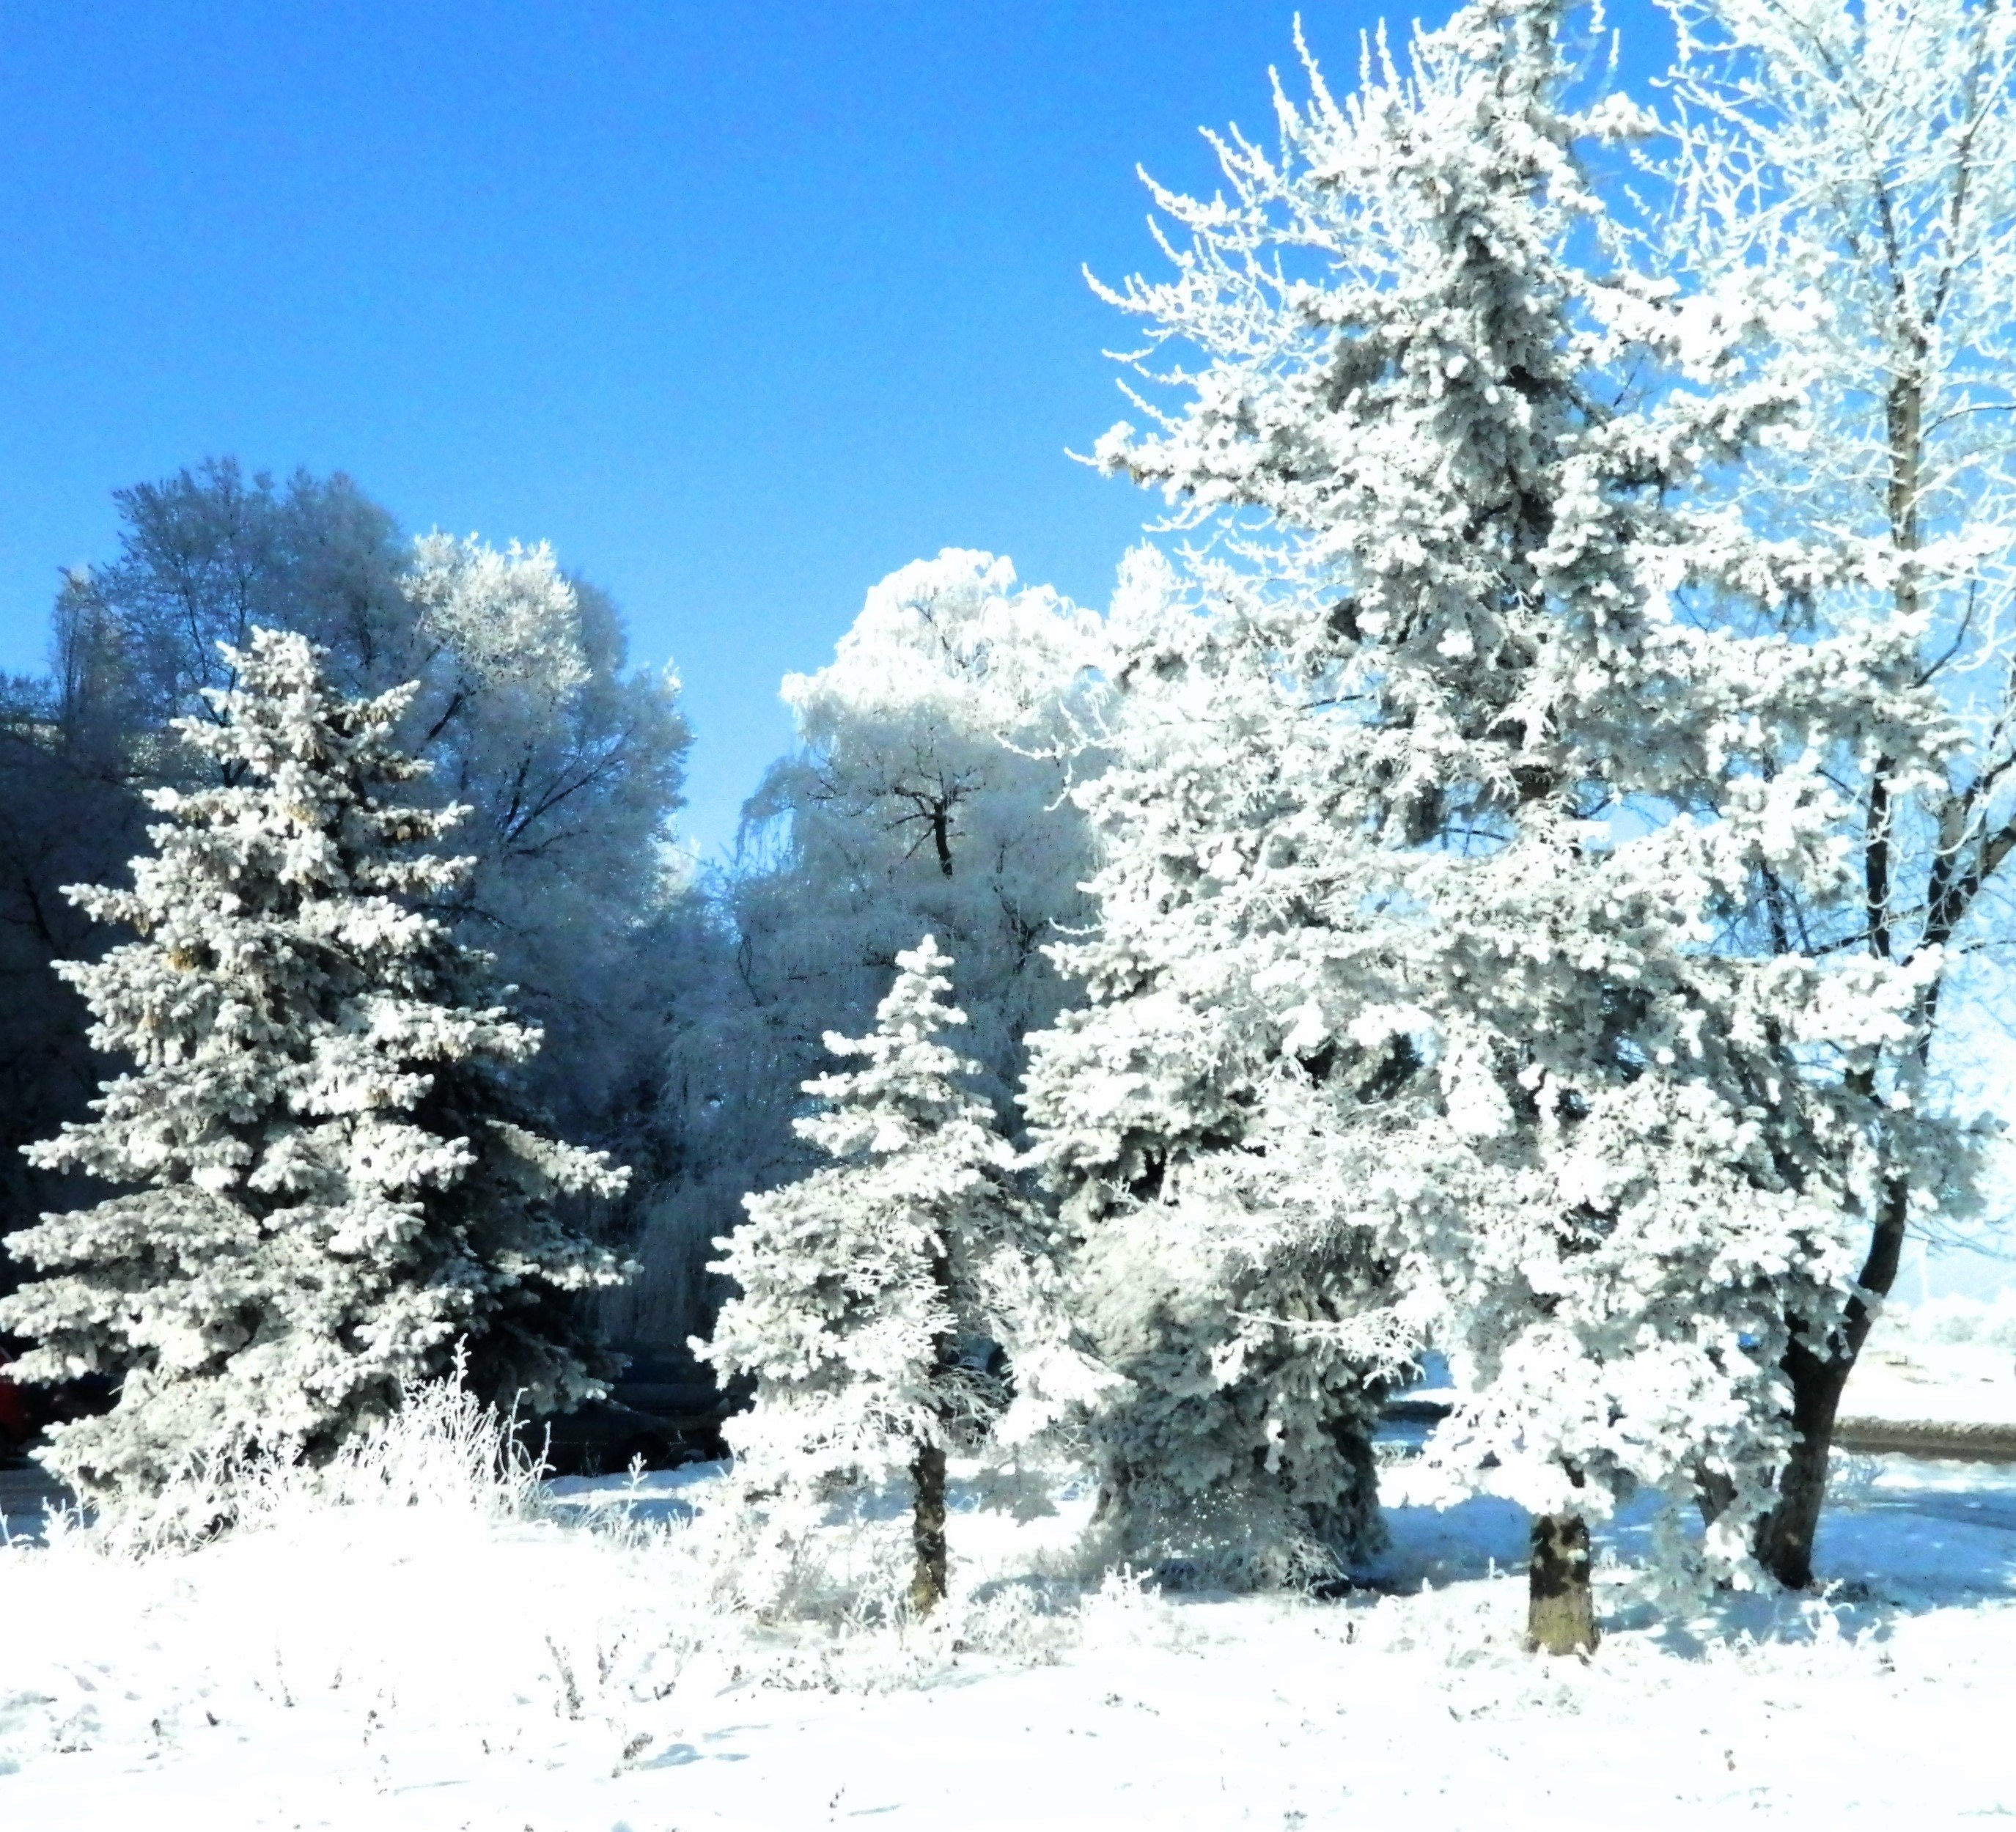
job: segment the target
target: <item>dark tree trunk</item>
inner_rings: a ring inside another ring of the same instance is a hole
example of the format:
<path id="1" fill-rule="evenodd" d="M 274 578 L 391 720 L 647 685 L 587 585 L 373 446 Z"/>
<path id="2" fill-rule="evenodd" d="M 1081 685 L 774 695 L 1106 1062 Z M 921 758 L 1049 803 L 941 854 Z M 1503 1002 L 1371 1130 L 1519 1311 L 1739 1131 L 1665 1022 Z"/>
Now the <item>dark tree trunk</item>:
<path id="1" fill-rule="evenodd" d="M 915 1566 L 909 1596 L 912 1611 L 919 1618 L 928 1614 L 948 1593 L 948 1554 L 946 1535 L 947 1456 L 941 1443 L 919 1445 L 911 1467 L 914 1499 L 913 1528 Z M 941 1431 L 948 1422 L 944 1384 L 956 1367 L 956 1340 L 949 1334 L 936 1339 L 934 1380 L 940 1388 L 939 1414 Z M 931 1262 L 932 1279 L 950 1311 L 954 1297 L 952 1265 L 945 1243 L 940 1238 Z"/>
<path id="2" fill-rule="evenodd" d="M 1733 1505 L 1737 1492 L 1734 1482 L 1724 1473 L 1699 1467 L 1694 1470 L 1699 1510 L 1705 1524 L 1712 1526 Z"/>
<path id="3" fill-rule="evenodd" d="M 946 1533 L 946 1456 L 942 1448 L 926 1446 L 920 1449 L 911 1468 L 914 1488 L 913 1536 L 916 1563 L 909 1595 L 912 1610 L 919 1618 L 927 1614 L 947 1594 L 948 1564 Z"/>
<path id="4" fill-rule="evenodd" d="M 1823 1357 L 1796 1343 L 1780 1362 L 1793 1389 L 1792 1419 L 1797 1438 L 1780 1479 L 1778 1501 L 1759 1526 L 1755 1547 L 1759 1560 L 1787 1589 L 1804 1589 L 1812 1582 L 1812 1553 L 1824 1495 L 1831 1449 L 1840 1398 L 1854 1361 L 1852 1353 Z"/>
<path id="5" fill-rule="evenodd" d="M 1874 1323 L 1874 1312 L 1859 1295 L 1849 1301 L 1838 1339 L 1816 1349 L 1808 1333 L 1795 1326 L 1791 1342 L 1780 1365 L 1793 1391 L 1792 1421 L 1797 1438 L 1779 1483 L 1779 1501 L 1759 1527 L 1755 1543 L 1758 1558 L 1780 1583 L 1792 1589 L 1805 1589 L 1812 1581 L 1812 1554 L 1825 1491 L 1829 1458 L 1841 1396 Z M 1908 1215 L 1910 1192 L 1901 1178 L 1888 1181 L 1870 1251 L 1857 1283 L 1877 1298 L 1888 1294 L 1898 1272 Z"/>
<path id="6" fill-rule="evenodd" d="M 1586 1521 L 1578 1514 L 1536 1515 L 1532 1521 L 1529 1570 L 1529 1611 L 1527 1650 L 1557 1654 L 1594 1651 L 1600 1639 L 1593 1600 L 1589 1532 Z"/>

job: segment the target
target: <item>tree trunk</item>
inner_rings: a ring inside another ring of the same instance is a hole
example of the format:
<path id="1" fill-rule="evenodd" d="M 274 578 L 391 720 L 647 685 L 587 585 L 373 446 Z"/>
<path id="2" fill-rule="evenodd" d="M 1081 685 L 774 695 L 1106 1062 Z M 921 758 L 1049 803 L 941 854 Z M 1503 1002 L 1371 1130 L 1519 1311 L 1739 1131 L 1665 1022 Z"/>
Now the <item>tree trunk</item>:
<path id="1" fill-rule="evenodd" d="M 1780 1362 L 1793 1389 L 1792 1420 L 1798 1436 L 1780 1480 L 1778 1501 L 1758 1528 L 1755 1546 L 1758 1559 L 1787 1589 L 1804 1589 L 1813 1582 L 1812 1553 L 1825 1492 L 1830 1453 L 1839 1401 L 1854 1359 L 1851 1352 L 1823 1358 L 1796 1343 Z"/>
<path id="2" fill-rule="evenodd" d="M 1576 1513 L 1535 1516 L 1532 1522 L 1529 1569 L 1529 1611 L 1527 1650 L 1558 1654 L 1593 1651 L 1599 1642 L 1592 1591 L 1589 1533 L 1586 1521 Z"/>
<path id="3" fill-rule="evenodd" d="M 919 1618 L 927 1614 L 947 1594 L 948 1563 L 946 1533 L 946 1456 L 942 1448 L 928 1445 L 920 1448 L 911 1468 L 914 1487 L 913 1541 L 916 1562 L 909 1596 L 912 1610 Z"/>
<path id="4" fill-rule="evenodd" d="M 1841 1396 L 1874 1323 L 1874 1312 L 1860 1295 L 1850 1298 L 1838 1337 L 1820 1353 L 1809 1344 L 1805 1332 L 1796 1330 L 1780 1366 L 1793 1391 L 1792 1421 L 1797 1436 L 1779 1485 L 1779 1500 L 1758 1528 L 1755 1546 L 1759 1562 L 1788 1589 L 1803 1589 L 1813 1582 L 1812 1557 L 1825 1489 L 1829 1458 Z M 1891 1290 L 1899 1269 L 1909 1211 L 1909 1190 L 1902 1178 L 1888 1179 L 1870 1251 L 1857 1281 L 1863 1290 L 1880 1298 Z"/>
<path id="5" fill-rule="evenodd" d="M 1737 1493 L 1735 1484 L 1727 1475 L 1718 1470 L 1697 1467 L 1694 1473 L 1697 1486 L 1697 1506 L 1705 1526 L 1712 1526 L 1733 1504 Z"/>

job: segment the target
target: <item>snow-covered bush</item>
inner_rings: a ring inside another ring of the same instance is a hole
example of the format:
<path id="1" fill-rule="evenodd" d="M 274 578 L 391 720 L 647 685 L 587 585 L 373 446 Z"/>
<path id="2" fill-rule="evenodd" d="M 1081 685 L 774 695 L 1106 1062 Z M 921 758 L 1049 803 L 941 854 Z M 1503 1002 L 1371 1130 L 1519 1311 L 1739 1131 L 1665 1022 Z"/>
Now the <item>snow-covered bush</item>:
<path id="1" fill-rule="evenodd" d="M 1413 1341 L 1381 1319 L 1388 1295 L 1371 1256 L 1341 1236 L 1309 1252 L 1265 1234 L 1281 1202 L 1252 1125 L 1286 1072 L 1280 1024 L 1251 979 L 1278 925 L 1272 905 L 1230 894 L 1215 880 L 1238 855 L 1236 835 L 1265 836 L 1293 805 L 1280 766 L 1294 741 L 1295 711 L 1234 618 L 1193 615 L 1165 567 L 1147 552 L 1134 556 L 1114 610 L 1115 765 L 1079 793 L 1105 837 L 1108 860 L 1092 882 L 1101 908 L 1096 934 L 1056 948 L 1064 967 L 1083 981 L 1087 1004 L 1035 1038 L 1023 1099 L 1071 1245 L 1067 1280 L 1072 1316 L 1117 1379 L 1088 1418 L 1110 1556 L 1234 1583 L 1293 1582 L 1374 1549 L 1380 1537 L 1370 1441 L 1383 1382 L 1403 1367 Z M 1370 1318 L 1364 1337 L 1284 1330 L 1284 1319 L 1348 1325 Z"/>
<path id="2" fill-rule="evenodd" d="M 98 1549 L 115 1555 L 142 1556 L 193 1548 L 227 1526 L 236 1534 L 297 1534 L 331 1510 L 386 1510 L 397 1533 L 428 1535 L 451 1518 L 466 1527 L 496 1526 L 542 1517 L 543 1470 L 514 1413 L 478 1399 L 463 1382 L 462 1357 L 450 1377 L 404 1384 L 391 1411 L 346 1439 L 319 1463 L 264 1449 L 198 1454 L 185 1461 L 159 1492 L 120 1499 L 60 1531 L 84 1534 Z"/>
<path id="3" fill-rule="evenodd" d="M 0 1304 L 0 1325 L 36 1339 L 18 1373 L 49 1382 L 99 1373 L 119 1384 L 112 1412 L 54 1428 L 46 1461 L 88 1496 L 125 1498 L 158 1489 L 197 1460 L 323 1459 L 393 1411 L 404 1386 L 445 1370 L 464 1339 L 474 1391 L 548 1410 L 598 1392 L 599 1366 L 576 1295 L 621 1276 L 573 1217 L 579 1200 L 620 1190 L 625 1174 L 601 1157 L 543 1136 L 511 1089 L 510 1071 L 538 1050 L 540 1035 L 486 999 L 483 960 L 458 945 L 427 904 L 452 891 L 468 866 L 426 851 L 460 812 L 416 808 L 399 792 L 424 769 L 394 739 L 410 689 L 357 700 L 335 695 L 306 639 L 261 630 L 229 658 L 237 685 L 212 693 L 215 718 L 181 721 L 179 732 L 214 767 L 221 786 L 154 791 L 153 853 L 135 859 L 132 890 L 79 886 L 71 894 L 95 919 L 135 933 L 99 960 L 64 967 L 95 1017 L 95 1046 L 133 1056 L 136 1069 L 106 1085 L 95 1118 L 35 1148 L 38 1159 L 115 1182 L 125 1193 L 11 1236 L 9 1249 L 45 1274 Z"/>

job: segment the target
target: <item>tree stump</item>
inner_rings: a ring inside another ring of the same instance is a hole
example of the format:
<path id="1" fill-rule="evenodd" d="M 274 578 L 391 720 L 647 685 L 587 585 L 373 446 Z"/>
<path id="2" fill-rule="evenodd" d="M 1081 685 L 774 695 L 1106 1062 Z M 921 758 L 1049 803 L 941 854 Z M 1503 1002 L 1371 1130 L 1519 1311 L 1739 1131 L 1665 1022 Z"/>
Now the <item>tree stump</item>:
<path id="1" fill-rule="evenodd" d="M 1577 1513 L 1535 1516 L 1532 1528 L 1527 1650 L 1557 1654 L 1593 1651 L 1599 1642 L 1591 1585 L 1589 1531 L 1586 1521 Z"/>

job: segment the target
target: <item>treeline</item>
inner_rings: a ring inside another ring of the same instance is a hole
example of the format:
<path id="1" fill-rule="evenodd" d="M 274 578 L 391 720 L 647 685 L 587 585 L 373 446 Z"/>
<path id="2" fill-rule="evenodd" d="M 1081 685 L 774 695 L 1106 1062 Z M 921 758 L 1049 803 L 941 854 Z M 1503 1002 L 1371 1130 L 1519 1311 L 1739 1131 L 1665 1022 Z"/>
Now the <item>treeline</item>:
<path id="1" fill-rule="evenodd" d="M 631 664 L 618 608 L 542 549 L 497 550 L 434 534 L 413 540 L 349 477 L 249 476 L 228 459 L 118 491 L 120 553 L 64 580 L 52 616 L 49 670 L 5 682 L 0 716 L 0 1193 L 9 1231 L 91 1193 L 74 1177 L 30 1166 L 20 1149 L 84 1117 L 98 1085 L 121 1065 L 90 1047 L 88 1013 L 53 964 L 95 956 L 108 941 L 63 895 L 66 885 L 122 882 L 147 838 L 146 791 L 218 778 L 169 728 L 178 717 L 213 717 L 203 693 L 236 684 L 219 645 L 243 648 L 256 628 L 299 632 L 325 652 L 330 686 L 358 696 L 419 682 L 398 736 L 430 768 L 406 791 L 427 805 L 469 808 L 447 844 L 477 862 L 441 909 L 459 943 L 495 956 L 494 977 L 545 1040 L 522 1079 L 560 1130 L 632 1168 L 628 1193 L 598 1218 L 598 1231 L 639 1262 L 604 1320 L 622 1339 L 674 1344 L 707 1328 L 725 1288 L 705 1271 L 715 1236 L 737 1225 L 743 1193 L 790 1177 L 806 1161 L 789 1124 L 829 1028 L 858 1027 L 882 993 L 896 952 L 933 926 L 970 963 L 992 1098 L 1010 1103 L 1024 1033 L 1055 1013 L 1061 985 L 1041 952 L 1060 919 L 1082 916 L 1089 854 L 1064 797 L 1098 621 L 1043 592 L 1018 593 L 1007 563 L 973 553 L 918 564 L 880 585 L 829 668 L 788 684 L 805 743 L 771 770 L 750 804 L 741 866 L 698 878 L 675 842 L 689 732 L 672 678 Z M 0 1259 L 0 1290 L 20 1280 L 19 1263 Z"/>
<path id="2" fill-rule="evenodd" d="M 614 612 L 545 552 L 398 534 L 347 482 L 247 483 L 228 465 L 127 494 L 122 556 L 63 590 L 52 677 L 12 690 L 8 926 L 19 1136 L 46 1136 L 100 1072 L 47 963 L 90 947 L 55 887 L 118 869 L 149 785 L 218 791 L 190 820 L 303 825 L 239 740 L 171 746 L 168 720 L 269 717 L 223 670 L 279 630 L 312 639 L 290 731 L 362 731 L 435 765 L 411 793 L 469 804 L 466 871 L 348 845 L 344 870 L 426 876 L 427 999 L 463 1013 L 472 948 L 548 1038 L 532 1060 L 501 1029 L 478 1114 L 536 1100 L 564 1136 L 633 1167 L 604 1229 L 640 1263 L 609 1320 L 635 1337 L 712 1328 L 711 1242 L 724 1238 L 735 1288 L 710 1352 L 757 1385 L 740 1438 L 775 1575 L 836 1484 L 880 1472 L 913 1485 L 920 1607 L 945 1587 L 945 1457 L 1068 1456 L 1093 1471 L 1112 1557 L 1262 1582 L 1336 1570 L 1378 1543 L 1375 1420 L 1429 1347 L 1452 1359 L 1463 1396 L 1429 1452 L 1455 1494 L 1490 1488 L 1534 1514 L 1535 1640 L 1563 1650 L 1593 1640 L 1589 1528 L 1651 1495 L 1661 1578 L 1807 1584 L 1836 1409 L 1910 1230 L 1978 1207 L 1996 1130 L 1949 1074 L 1956 1017 L 1990 986 L 2016 815 L 2016 24 L 1975 0 L 1686 7 L 1665 119 L 1611 92 L 1561 0 L 1476 0 L 1397 53 L 1381 38 L 1342 96 L 1309 61 L 1304 99 L 1277 95 L 1278 149 L 1228 135 L 1211 200 L 1157 190 L 1175 272 L 1109 294 L 1139 325 L 1141 410 L 1099 444 L 1101 463 L 1164 494 L 1168 538 L 1131 554 L 1103 620 L 956 549 L 884 580 L 826 668 L 786 682 L 801 738 L 753 797 L 737 869 L 691 884 L 664 849 L 686 736 L 669 683 L 626 669 Z M 611 1264 L 553 1233 L 554 1288 L 589 1290 Z M 351 1006 L 308 1001 L 303 1035 L 344 1034 Z M 552 1146 L 576 1195 L 615 1182 Z M 348 701 L 411 680 L 413 695 L 382 715 Z M 320 922 L 319 897 L 286 891 L 287 923 Z"/>

